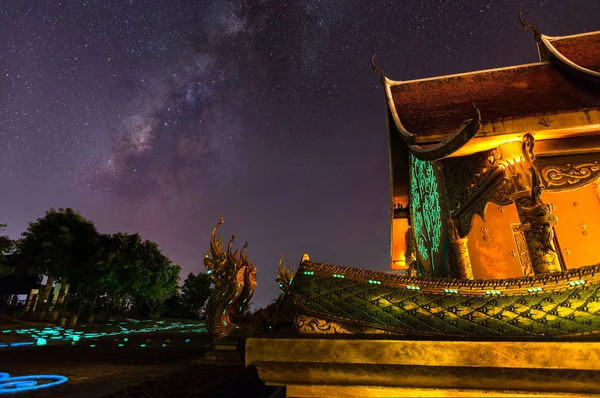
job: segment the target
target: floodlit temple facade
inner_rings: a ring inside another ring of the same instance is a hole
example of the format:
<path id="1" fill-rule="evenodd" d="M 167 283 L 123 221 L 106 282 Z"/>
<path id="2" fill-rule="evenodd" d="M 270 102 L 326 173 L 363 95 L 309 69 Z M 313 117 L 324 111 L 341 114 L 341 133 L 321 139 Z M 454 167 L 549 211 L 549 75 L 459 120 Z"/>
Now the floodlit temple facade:
<path id="1" fill-rule="evenodd" d="M 406 269 L 411 275 L 429 275 L 473 279 L 514 278 L 576 268 L 600 262 L 600 245 L 593 242 L 600 230 L 600 32 L 563 37 L 546 37 L 533 28 L 537 43 L 540 62 L 536 63 L 404 82 L 390 80 L 381 73 L 385 89 L 390 140 L 390 155 L 393 210 L 391 264 L 392 271 Z M 531 195 L 532 186 L 540 192 L 535 200 Z"/>
<path id="2" fill-rule="evenodd" d="M 372 62 L 384 85 L 390 145 L 392 223 L 391 269 L 404 275 L 316 262 L 304 254 L 297 272 L 280 264 L 276 280 L 282 291 L 277 301 L 251 315 L 241 314 L 242 304 L 250 300 L 256 288 L 256 269 L 243 252 L 233 251 L 233 237 L 228 246 L 215 236 L 223 219 L 214 227 L 205 266 L 215 287 L 208 304 L 206 327 L 217 341 L 229 340 L 230 347 L 244 342 L 245 363 L 256 367 L 262 380 L 271 385 L 284 386 L 287 397 L 412 397 L 416 396 L 491 397 L 539 396 L 552 397 L 599 396 L 600 387 L 600 246 L 594 241 L 600 227 L 600 32 L 552 38 L 523 23 L 534 32 L 540 59 L 538 63 L 404 82 L 392 81 Z M 216 347 L 214 361 L 229 351 Z"/>

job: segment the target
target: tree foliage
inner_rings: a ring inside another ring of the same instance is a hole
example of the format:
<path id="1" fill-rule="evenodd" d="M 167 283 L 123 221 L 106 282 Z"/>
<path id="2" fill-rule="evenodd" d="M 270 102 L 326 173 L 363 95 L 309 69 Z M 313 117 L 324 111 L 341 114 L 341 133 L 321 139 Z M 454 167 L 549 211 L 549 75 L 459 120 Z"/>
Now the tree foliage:
<path id="1" fill-rule="evenodd" d="M 198 316 L 212 292 L 211 283 L 209 275 L 202 273 L 195 274 L 189 273 L 182 286 L 182 292 L 181 299 L 184 306 L 189 313 Z"/>
<path id="2" fill-rule="evenodd" d="M 156 243 L 148 240 L 143 241 L 138 234 L 128 234 L 119 233 L 112 235 L 101 235 L 98 259 L 98 271 L 99 275 L 96 288 L 107 293 L 114 306 L 122 306 L 125 299 L 136 303 L 144 302 L 150 307 L 150 316 L 159 316 L 164 310 L 164 302 L 178 290 L 180 267 L 173 265 L 169 259 L 163 254 Z"/>
<path id="3" fill-rule="evenodd" d="M 161 251 L 156 243 L 141 239 L 140 235 L 119 233 L 108 235 L 99 234 L 92 223 L 71 209 L 50 209 L 45 216 L 30 224 L 28 230 L 24 232 L 16 247 L 16 256 L 20 264 L 25 264 L 36 273 L 48 276 L 48 282 L 40 294 L 42 309 L 48 300 L 53 281 L 57 280 L 63 282 L 62 287 L 71 284 L 70 297 L 76 304 L 78 314 L 86 306 L 91 313 L 101 302 L 106 306 L 108 315 L 115 311 L 125 312 L 143 304 L 150 308 L 150 316 L 159 316 L 165 309 L 165 301 L 178 292 L 179 284 L 180 267 L 173 264 Z M 61 298 L 66 296 L 62 288 L 56 303 L 62 303 Z M 4 242 L 0 236 L 0 246 Z"/>
<path id="4" fill-rule="evenodd" d="M 24 232 L 17 246 L 17 255 L 27 262 L 33 268 L 43 274 L 51 274 L 55 277 L 61 279 L 77 274 L 77 269 L 89 264 L 94 258 L 97 246 L 98 234 L 93 223 L 89 221 L 71 209 L 50 209 L 45 216 L 30 224 L 28 230 Z"/>
<path id="5" fill-rule="evenodd" d="M 14 243 L 8 236 L 0 235 L 0 277 L 11 274 L 13 272 L 13 268 L 7 264 L 6 255 L 7 254 L 12 251 L 13 247 L 14 247 Z M 0 233 L 2 233 L 7 226 L 4 224 L 0 224 Z"/>
<path id="6" fill-rule="evenodd" d="M 150 308 L 150 317 L 159 317 L 166 309 L 164 304 L 167 299 L 178 291 L 181 267 L 177 265 L 173 265 L 169 259 L 162 253 L 154 242 L 146 241 L 144 244 L 144 253 L 143 251 L 145 277 L 142 281 L 140 288 L 137 294 L 144 299 Z"/>
<path id="7" fill-rule="evenodd" d="M 30 224 L 28 229 L 22 235 L 22 239 L 18 241 L 16 249 L 16 257 L 20 262 L 25 264 L 38 274 L 48 276 L 48 281 L 45 288 L 40 295 L 43 305 L 47 300 L 54 280 L 60 280 L 64 288 L 71 278 L 75 279 L 93 264 L 96 252 L 98 239 L 98 233 L 93 223 L 89 221 L 71 208 L 57 210 L 51 209 L 46 212 L 45 216 Z M 61 294 L 65 294 L 63 289 Z"/>

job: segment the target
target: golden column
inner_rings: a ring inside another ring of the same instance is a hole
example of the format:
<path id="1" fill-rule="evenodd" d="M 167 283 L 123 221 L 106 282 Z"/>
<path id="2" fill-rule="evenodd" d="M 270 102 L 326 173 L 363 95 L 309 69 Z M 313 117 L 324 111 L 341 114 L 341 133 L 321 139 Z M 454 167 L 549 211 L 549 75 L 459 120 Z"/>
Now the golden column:
<path id="1" fill-rule="evenodd" d="M 458 267 L 460 279 L 474 279 L 468 248 L 468 239 L 465 237 L 461 237 L 456 226 L 454 219 L 450 218 L 448 222 L 450 233 L 450 240 L 452 248 Z"/>
<path id="2" fill-rule="evenodd" d="M 540 197 L 536 198 L 534 193 L 534 197 L 520 199 L 516 201 L 517 209 L 522 223 L 520 228 L 523 232 L 526 239 L 533 270 L 535 275 L 553 272 L 557 272 L 561 271 L 561 265 L 557 251 L 554 242 L 554 231 L 553 226 L 558 222 L 557 217 L 551 214 L 551 207 L 543 202 Z"/>
<path id="3" fill-rule="evenodd" d="M 553 226 L 558 222 L 557 217 L 551 214 L 552 210 L 550 206 L 543 202 L 542 198 L 543 186 L 538 172 L 533 162 L 535 156 L 533 152 L 535 142 L 532 134 L 526 134 L 521 143 L 515 142 L 503 144 L 499 147 L 502 154 L 502 161 L 501 166 L 505 172 L 505 178 L 512 192 L 509 198 L 515 202 L 521 223 L 520 230 L 524 233 L 534 274 L 540 274 L 561 271 L 561 266 L 558 254 L 554 244 L 554 231 Z"/>

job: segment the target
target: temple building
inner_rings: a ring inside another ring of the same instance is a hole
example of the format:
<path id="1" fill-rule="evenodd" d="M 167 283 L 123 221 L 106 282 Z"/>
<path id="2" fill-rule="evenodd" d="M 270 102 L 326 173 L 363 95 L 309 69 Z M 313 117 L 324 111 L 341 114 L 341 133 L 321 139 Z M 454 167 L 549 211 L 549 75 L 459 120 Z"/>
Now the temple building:
<path id="1" fill-rule="evenodd" d="M 391 81 L 374 65 L 384 84 L 390 142 L 390 159 L 392 194 L 392 235 L 391 270 L 407 270 L 409 274 L 475 279 L 497 279 L 530 276 L 585 266 L 600 262 L 600 246 L 592 242 L 600 231 L 600 32 L 561 37 L 547 37 L 529 25 L 523 25 L 532 30 L 538 48 L 539 62 L 530 64 L 408 81 Z"/>
<path id="2" fill-rule="evenodd" d="M 246 317 L 240 311 L 256 289 L 256 269 L 245 255 L 232 250 L 234 237 L 227 246 L 215 235 L 224 218 L 213 228 L 209 252 L 203 261 L 215 287 L 209 301 L 206 325 L 215 339 L 236 346 L 243 340 L 246 365 L 253 365 L 268 385 L 285 386 L 286 397 L 401 397 L 430 396 L 463 397 L 600 396 L 600 246 L 594 240 L 600 229 L 600 32 L 563 37 L 548 37 L 522 22 L 535 35 L 540 59 L 537 63 L 403 82 L 389 80 L 373 61 L 373 68 L 380 74 L 385 91 L 390 146 L 392 243 L 390 253 L 391 273 L 317 262 L 305 253 L 296 272 L 279 264 L 276 280 L 282 292 L 274 303 Z M 215 349 L 215 359 L 230 351 Z"/>

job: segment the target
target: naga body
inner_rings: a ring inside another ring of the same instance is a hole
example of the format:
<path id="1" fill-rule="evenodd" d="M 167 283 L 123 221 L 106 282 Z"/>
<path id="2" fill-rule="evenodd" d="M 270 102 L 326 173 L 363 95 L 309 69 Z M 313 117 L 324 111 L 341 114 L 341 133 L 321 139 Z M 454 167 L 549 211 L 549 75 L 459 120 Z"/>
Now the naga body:
<path id="1" fill-rule="evenodd" d="M 213 229 L 210 252 L 205 259 L 205 265 L 215 286 L 207 311 L 207 328 L 215 338 L 246 338 L 262 333 L 270 325 L 280 323 L 293 323 L 298 333 L 305 334 L 384 334 L 402 336 L 426 336 L 499 339 L 508 338 L 539 338 L 556 337 L 573 338 L 600 334 L 600 266 L 596 265 L 536 276 L 495 280 L 476 280 L 403 276 L 313 262 L 305 255 L 296 274 L 289 268 L 283 267 L 280 259 L 277 281 L 282 291 L 276 302 L 249 315 L 243 311 L 256 289 L 256 267 L 244 256 L 245 245 L 240 254 L 232 251 L 233 237 L 225 251 L 220 238 L 215 240 L 216 232 L 223 219 Z"/>

